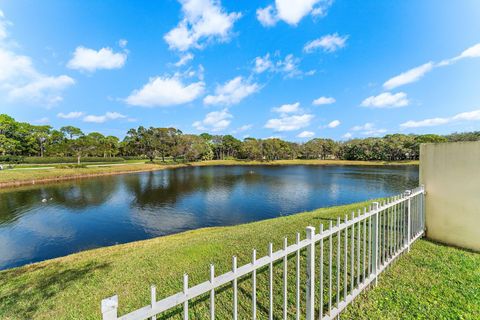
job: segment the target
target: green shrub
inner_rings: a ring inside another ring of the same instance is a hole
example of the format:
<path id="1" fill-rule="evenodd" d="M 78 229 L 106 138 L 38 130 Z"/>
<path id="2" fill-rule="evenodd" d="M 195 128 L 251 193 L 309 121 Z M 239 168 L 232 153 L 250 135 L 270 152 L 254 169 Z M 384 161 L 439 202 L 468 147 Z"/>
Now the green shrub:
<path id="1" fill-rule="evenodd" d="M 81 168 L 85 168 L 88 166 L 85 164 L 63 164 L 61 165 L 56 165 L 55 168 L 60 169 L 68 169 Z"/>
<path id="2" fill-rule="evenodd" d="M 149 159 L 145 156 L 123 156 L 121 157 L 125 160 L 146 160 Z"/>
<path id="3" fill-rule="evenodd" d="M 148 161 L 145 163 L 152 163 L 162 165 L 173 165 L 181 163 L 184 163 L 184 161 L 182 160 L 173 161 L 172 159 L 167 159 L 164 161 L 159 160 L 157 159 L 152 162 Z"/>
<path id="4" fill-rule="evenodd" d="M 7 155 L 3 156 L 0 156 L 0 163 L 9 163 L 14 164 L 23 163 L 23 157 L 19 156 Z"/>

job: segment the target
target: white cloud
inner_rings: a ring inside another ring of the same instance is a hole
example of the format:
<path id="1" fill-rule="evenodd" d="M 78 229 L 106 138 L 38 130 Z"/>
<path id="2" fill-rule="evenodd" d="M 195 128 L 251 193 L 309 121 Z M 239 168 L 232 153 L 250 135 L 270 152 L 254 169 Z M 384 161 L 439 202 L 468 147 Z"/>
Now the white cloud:
<path id="1" fill-rule="evenodd" d="M 256 13 L 258 21 L 265 27 L 269 27 L 273 26 L 277 23 L 278 19 L 276 15 L 276 11 L 272 5 L 269 5 L 268 7 L 262 8 L 257 9 Z"/>
<path id="2" fill-rule="evenodd" d="M 409 101 L 406 94 L 404 92 L 400 92 L 395 94 L 389 92 L 385 92 L 381 94 L 376 96 L 371 96 L 362 101 L 361 106 L 365 107 L 380 108 L 386 108 L 403 107 L 408 105 Z"/>
<path id="3" fill-rule="evenodd" d="M 38 72 L 36 71 L 30 58 L 26 56 L 18 55 L 12 52 L 7 50 L 0 47 L 0 81 L 2 85 L 7 84 L 6 86 L 10 86 L 17 82 L 22 82 L 30 80 L 38 76 Z"/>
<path id="4" fill-rule="evenodd" d="M 73 119 L 82 117 L 84 114 L 83 112 L 75 111 L 67 113 L 65 113 L 61 112 L 57 114 L 57 117 L 64 119 Z"/>
<path id="5" fill-rule="evenodd" d="M 422 78 L 425 74 L 431 71 L 437 67 L 447 66 L 455 63 L 460 60 L 470 58 L 476 58 L 480 57 L 480 43 L 471 46 L 465 50 L 459 55 L 452 58 L 443 60 L 436 64 L 431 61 L 419 66 L 402 73 L 386 81 L 383 85 L 384 88 L 388 90 L 407 84 L 415 82 Z"/>
<path id="6" fill-rule="evenodd" d="M 221 131 L 225 129 L 230 125 L 232 116 L 228 111 L 229 110 L 225 108 L 225 109 L 208 113 L 202 121 L 197 121 L 192 124 L 194 128 L 200 131 L 206 131 L 208 130 L 216 132 L 217 131 Z"/>
<path id="7" fill-rule="evenodd" d="M 350 129 L 353 131 L 370 130 L 372 130 L 374 128 L 374 124 L 372 123 L 366 123 L 363 125 L 359 125 L 355 126 L 352 128 Z"/>
<path id="8" fill-rule="evenodd" d="M 312 104 L 315 105 L 325 105 L 332 104 L 336 102 L 336 99 L 332 97 L 328 97 L 322 96 L 318 98 L 314 100 L 313 100 Z"/>
<path id="9" fill-rule="evenodd" d="M 33 121 L 33 123 L 37 124 L 42 125 L 48 124 L 50 121 L 48 117 L 43 117 L 39 119 Z"/>
<path id="10" fill-rule="evenodd" d="M 470 112 L 465 112 L 458 114 L 453 117 L 452 116 L 452 120 L 462 120 L 467 121 L 480 120 L 480 108 L 479 110 L 475 110 Z"/>
<path id="11" fill-rule="evenodd" d="M 366 123 L 363 125 L 358 125 L 351 128 L 352 131 L 356 131 L 359 132 L 364 135 L 369 136 L 377 136 L 385 133 L 389 130 L 381 128 L 380 129 L 376 128 L 374 124 L 372 123 Z"/>
<path id="12" fill-rule="evenodd" d="M 272 60 L 269 53 L 262 57 L 256 57 L 254 60 L 254 66 L 253 71 L 256 73 L 262 73 L 267 71 L 272 72 L 279 73 L 283 73 L 287 79 L 289 78 L 301 75 L 303 74 L 310 75 L 314 74 L 315 70 L 312 70 L 306 73 L 303 72 L 299 69 L 300 59 L 296 57 L 292 54 L 288 54 L 284 59 L 279 58 L 279 54 L 278 52 L 274 55 L 274 59 L 277 58 L 275 62 Z"/>
<path id="13" fill-rule="evenodd" d="M 223 85 L 217 85 L 215 91 L 215 95 L 209 95 L 204 98 L 203 102 L 207 105 L 231 105 L 236 104 L 243 100 L 243 99 L 256 92 L 261 88 L 257 83 L 251 83 L 247 80 L 240 76 L 233 79 L 228 81 Z"/>
<path id="14" fill-rule="evenodd" d="M 126 48 L 126 47 L 128 43 L 129 42 L 125 39 L 120 39 L 118 42 L 119 47 L 122 48 Z"/>
<path id="15" fill-rule="evenodd" d="M 314 8 L 314 5 L 319 1 L 313 0 L 298 0 L 294 1 L 286 0 L 276 0 L 276 6 L 278 13 L 278 17 L 284 21 L 290 24 L 295 25 L 305 16 L 311 12 Z"/>
<path id="16" fill-rule="evenodd" d="M 330 128 L 335 128 L 337 127 L 342 123 L 338 120 L 334 120 L 332 121 L 329 123 L 328 123 L 327 127 Z"/>
<path id="17" fill-rule="evenodd" d="M 480 57 L 480 43 L 477 44 L 463 51 L 458 58 L 469 58 Z"/>
<path id="18" fill-rule="evenodd" d="M 385 129 L 373 129 L 368 131 L 362 132 L 363 135 L 370 136 L 379 136 L 384 134 L 389 130 Z"/>
<path id="19" fill-rule="evenodd" d="M 63 100 L 63 97 L 56 93 L 60 92 L 75 83 L 73 79 L 65 75 L 60 76 L 41 76 L 35 79 L 33 79 L 28 83 L 22 86 L 18 86 L 11 89 L 8 94 L 9 98 L 13 100 L 44 101 L 49 105 L 57 103 Z"/>
<path id="20" fill-rule="evenodd" d="M 459 55 L 453 58 L 441 61 L 438 65 L 439 66 L 443 66 L 452 64 L 460 60 L 467 58 L 473 58 L 480 57 L 480 43 L 478 43 L 473 46 L 468 48 L 465 50 Z"/>
<path id="21" fill-rule="evenodd" d="M 291 116 L 283 115 L 279 118 L 273 119 L 269 119 L 265 125 L 265 129 L 266 128 L 272 129 L 278 132 L 288 131 L 292 131 L 300 129 L 309 126 L 311 121 L 315 116 L 311 114 L 304 114 L 302 115 L 293 115 Z"/>
<path id="22" fill-rule="evenodd" d="M 184 104 L 192 101 L 196 99 L 204 93 L 205 83 L 202 81 L 195 82 L 185 85 L 178 76 L 166 76 L 162 77 L 158 76 L 150 79 L 148 83 L 144 85 L 141 89 L 135 90 L 125 99 L 126 103 L 134 106 L 153 107 L 160 106 L 160 107 Z"/>
<path id="23" fill-rule="evenodd" d="M 191 67 L 188 67 L 185 71 L 181 72 L 177 72 L 173 75 L 178 78 L 184 78 L 184 79 L 196 77 L 200 80 L 204 81 L 204 73 L 205 69 L 204 69 L 203 65 L 199 64 L 196 70 Z"/>
<path id="24" fill-rule="evenodd" d="M 8 44 L 8 35 L 7 28 L 12 24 L 4 18 L 4 14 L 0 10 L 0 92 L 5 93 L 6 100 L 15 101 L 32 102 L 38 104 L 54 105 L 63 99 L 61 92 L 76 82 L 73 79 L 65 75 L 53 76 L 43 74 L 36 69 L 31 58 L 27 56 L 18 54 L 12 50 Z"/>
<path id="25" fill-rule="evenodd" d="M 0 40 L 7 38 L 7 28 L 10 24 L 10 22 L 6 20 L 4 14 L 2 10 L 0 10 Z"/>
<path id="26" fill-rule="evenodd" d="M 248 125 L 244 125 L 238 128 L 237 131 L 237 132 L 241 132 L 246 131 L 252 128 L 253 126 L 250 124 L 246 124 Z"/>
<path id="27" fill-rule="evenodd" d="M 286 104 L 279 106 L 281 107 L 273 108 L 272 111 L 279 113 L 296 113 L 300 111 L 300 107 L 299 109 L 300 103 L 298 102 L 291 104 Z"/>
<path id="28" fill-rule="evenodd" d="M 323 49 L 323 51 L 328 52 L 333 52 L 344 47 L 349 36 L 348 35 L 344 36 L 339 36 L 337 32 L 334 34 L 329 34 L 317 39 L 311 41 L 305 44 L 303 49 L 306 53 L 310 53 L 314 51 L 319 48 Z"/>
<path id="29" fill-rule="evenodd" d="M 274 26 L 279 20 L 281 20 L 293 26 L 295 26 L 306 16 L 310 14 L 316 17 L 322 17 L 326 15 L 328 9 L 334 0 L 275 0 L 275 8 L 272 4 L 266 7 L 257 9 L 257 18 L 262 25 L 266 27 Z"/>
<path id="30" fill-rule="evenodd" d="M 182 66 L 186 64 L 194 58 L 194 55 L 190 53 L 189 53 L 182 55 L 179 60 L 179 61 L 174 64 L 177 68 L 178 67 Z"/>
<path id="31" fill-rule="evenodd" d="M 271 60 L 270 59 L 270 55 L 268 52 L 265 56 L 261 57 L 256 57 L 254 61 L 255 66 L 254 67 L 254 72 L 258 73 L 262 73 L 269 70 L 273 68 L 274 66 Z"/>
<path id="32" fill-rule="evenodd" d="M 200 80 L 203 80 L 204 78 L 204 73 L 205 69 L 201 63 L 198 67 L 198 71 L 197 73 Z"/>
<path id="33" fill-rule="evenodd" d="M 310 131 L 303 131 L 296 136 L 299 138 L 310 138 L 314 136 L 315 134 L 314 132 Z"/>
<path id="34" fill-rule="evenodd" d="M 342 136 L 344 139 L 351 139 L 352 138 L 352 134 L 348 132 L 346 133 Z"/>
<path id="35" fill-rule="evenodd" d="M 448 123 L 450 119 L 444 118 L 430 118 L 432 119 L 427 119 L 419 121 L 408 121 L 404 123 L 403 122 L 400 126 L 404 128 L 413 128 L 424 127 L 435 126 Z"/>
<path id="36" fill-rule="evenodd" d="M 249 130 L 254 126 L 251 124 L 245 124 L 247 125 L 243 125 L 236 129 L 231 132 L 234 134 L 247 131 Z"/>
<path id="37" fill-rule="evenodd" d="M 440 117 L 426 119 L 418 121 L 411 120 L 403 123 L 399 127 L 406 128 L 413 128 L 428 127 L 441 125 L 453 122 L 472 121 L 480 121 L 480 109 L 478 109 L 473 111 L 460 113 L 448 118 L 444 118 Z"/>
<path id="38" fill-rule="evenodd" d="M 285 73 L 287 78 L 288 77 L 294 77 L 303 73 L 299 70 L 299 67 L 300 59 L 295 57 L 293 54 L 288 54 L 283 61 L 278 61 L 276 67 L 279 72 Z"/>
<path id="39" fill-rule="evenodd" d="M 183 18 L 176 27 L 168 32 L 164 37 L 170 48 L 181 51 L 185 51 L 191 48 L 202 48 L 205 42 L 214 40 L 225 41 L 229 39 L 234 22 L 241 17 L 241 13 L 228 13 L 220 6 L 220 1 L 212 0 L 179 0 L 182 6 Z"/>
<path id="40" fill-rule="evenodd" d="M 127 54 L 123 52 L 119 52 L 115 53 L 111 48 L 102 48 L 98 51 L 80 46 L 76 48 L 72 58 L 67 65 L 68 68 L 78 70 L 90 72 L 94 72 L 98 69 L 105 69 L 109 70 L 114 69 L 118 69 L 123 67 L 125 63 L 127 58 Z"/>
<path id="41" fill-rule="evenodd" d="M 434 66 L 433 62 L 429 62 L 422 65 L 409 70 L 386 81 L 383 85 L 384 89 L 390 90 L 400 86 L 418 81 L 421 78 L 428 72 L 432 70 Z"/>
<path id="42" fill-rule="evenodd" d="M 316 7 L 311 11 L 311 15 L 315 17 L 324 17 L 327 15 L 327 11 L 330 6 L 333 2 L 333 0 L 325 0 L 323 5 L 322 5 Z"/>
<path id="43" fill-rule="evenodd" d="M 109 120 L 123 119 L 127 117 L 126 116 L 117 112 L 107 112 L 103 115 L 98 115 L 100 116 L 94 115 L 88 115 L 83 118 L 84 123 L 85 122 L 98 123 L 103 123 Z"/>

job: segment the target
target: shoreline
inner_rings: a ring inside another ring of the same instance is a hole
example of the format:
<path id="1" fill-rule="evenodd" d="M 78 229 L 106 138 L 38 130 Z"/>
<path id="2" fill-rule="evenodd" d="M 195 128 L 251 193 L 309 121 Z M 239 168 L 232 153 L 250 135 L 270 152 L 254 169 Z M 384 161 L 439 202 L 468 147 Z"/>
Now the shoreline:
<path id="1" fill-rule="evenodd" d="M 38 184 L 51 184 L 59 182 L 92 178 L 106 176 L 119 175 L 123 174 L 136 173 L 149 172 L 181 167 L 180 165 L 174 165 L 170 166 L 166 165 L 164 167 L 146 168 L 141 169 L 137 170 L 128 170 L 105 172 L 89 173 L 85 173 L 75 174 L 64 176 L 59 176 L 48 178 L 33 179 L 31 180 L 28 179 L 8 182 L 0 182 L 0 189 L 14 189 L 18 187 L 27 186 L 32 186 Z M 51 170 L 50 168 L 45 170 Z M 62 170 L 61 168 L 56 170 Z"/>
<path id="2" fill-rule="evenodd" d="M 232 166 L 236 165 L 243 166 L 260 166 L 258 165 L 271 166 L 306 165 L 319 166 L 337 165 L 358 166 L 389 166 L 418 165 L 418 161 L 397 161 L 393 162 L 375 161 L 328 160 L 279 160 L 266 162 L 260 161 L 226 160 L 210 160 L 206 161 L 185 163 L 173 164 L 157 164 L 153 163 L 135 164 L 123 164 L 126 168 L 122 168 L 118 164 L 92 168 L 64 169 L 45 169 L 45 171 L 35 170 L 31 172 L 32 177 L 28 177 L 29 170 L 12 170 L 0 171 L 0 179 L 3 173 L 13 175 L 12 180 L 0 181 L 0 189 L 14 189 L 18 187 L 40 184 L 47 184 L 73 180 L 92 178 L 106 176 L 157 171 L 161 170 L 191 167 L 216 166 Z M 35 177 L 37 172 L 41 176 Z"/>

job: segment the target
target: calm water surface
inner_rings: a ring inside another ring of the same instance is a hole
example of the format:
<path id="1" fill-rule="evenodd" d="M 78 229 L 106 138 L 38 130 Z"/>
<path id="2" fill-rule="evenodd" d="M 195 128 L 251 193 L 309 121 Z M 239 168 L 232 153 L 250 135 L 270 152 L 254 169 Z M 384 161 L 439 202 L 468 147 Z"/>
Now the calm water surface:
<path id="1" fill-rule="evenodd" d="M 140 240 L 202 227 L 231 225 L 270 218 L 328 206 L 346 204 L 373 198 L 393 195 L 418 185 L 418 166 L 382 167 L 330 166 L 229 166 L 225 167 L 196 167 L 96 178 L 52 185 L 46 185 L 0 193 L 0 270 L 65 255 L 87 249 Z"/>

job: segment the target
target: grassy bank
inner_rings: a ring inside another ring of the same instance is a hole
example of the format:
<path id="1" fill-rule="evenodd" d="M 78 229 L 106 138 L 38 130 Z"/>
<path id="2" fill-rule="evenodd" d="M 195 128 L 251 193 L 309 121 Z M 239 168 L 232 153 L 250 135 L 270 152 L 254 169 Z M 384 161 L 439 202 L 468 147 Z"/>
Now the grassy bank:
<path id="1" fill-rule="evenodd" d="M 361 204 L 319 209 L 309 213 L 305 213 L 231 227 L 207 228 L 149 240 L 88 251 L 32 265 L 0 272 L 0 319 L 100 319 L 100 300 L 114 294 L 119 294 L 120 314 L 131 311 L 149 303 L 149 284 L 156 284 L 159 298 L 181 291 L 183 273 L 188 272 L 191 285 L 207 280 L 209 263 L 215 263 L 217 275 L 231 269 L 231 256 L 236 255 L 241 265 L 250 261 L 252 247 L 258 249 L 258 256 L 266 255 L 268 242 L 274 241 L 274 251 L 280 248 L 284 235 L 292 242 L 297 231 L 303 231 L 309 224 L 317 227 L 322 223 L 327 225 L 330 220 L 365 205 Z M 362 295 L 361 299 L 348 309 L 345 319 L 452 319 L 474 319 L 480 316 L 479 294 L 480 280 L 480 255 L 420 240 L 413 246 L 410 254 L 404 255 L 380 277 L 379 286 Z M 265 318 L 268 303 L 267 274 L 265 270 L 258 275 L 258 310 L 260 318 Z M 246 279 L 239 284 L 239 311 L 244 319 L 250 310 L 250 280 Z M 228 289 L 217 292 L 217 311 L 219 319 L 230 318 L 231 294 Z M 276 315 L 281 316 L 281 286 L 282 264 L 275 266 L 274 303 Z M 192 319 L 205 317 L 208 311 L 208 302 L 202 297 L 191 304 Z M 294 258 L 289 264 L 289 313 L 294 312 Z M 181 319 L 180 309 L 169 315 L 174 319 Z"/>
<path id="2" fill-rule="evenodd" d="M 126 164 L 122 166 L 108 166 L 96 167 L 74 168 L 50 168 L 52 167 L 20 170 L 18 169 L 0 171 L 0 188 L 8 188 L 25 185 L 40 183 L 46 183 L 65 180 L 93 177 L 107 175 L 158 170 L 164 169 L 168 166 L 153 164 Z"/>
<path id="3" fill-rule="evenodd" d="M 253 161 L 229 160 L 214 160 L 182 164 L 142 163 L 130 163 L 132 162 L 96 165 L 89 164 L 84 168 L 57 168 L 48 165 L 24 167 L 20 167 L 12 170 L 6 170 L 0 171 L 0 188 L 4 188 L 39 183 L 52 182 L 71 179 L 75 179 L 107 175 L 146 171 L 161 170 L 168 168 L 191 166 L 233 165 L 362 165 L 366 166 L 383 165 L 413 165 L 418 164 L 418 161 L 399 162 L 355 161 L 337 160 L 283 160 L 267 162 Z"/>

